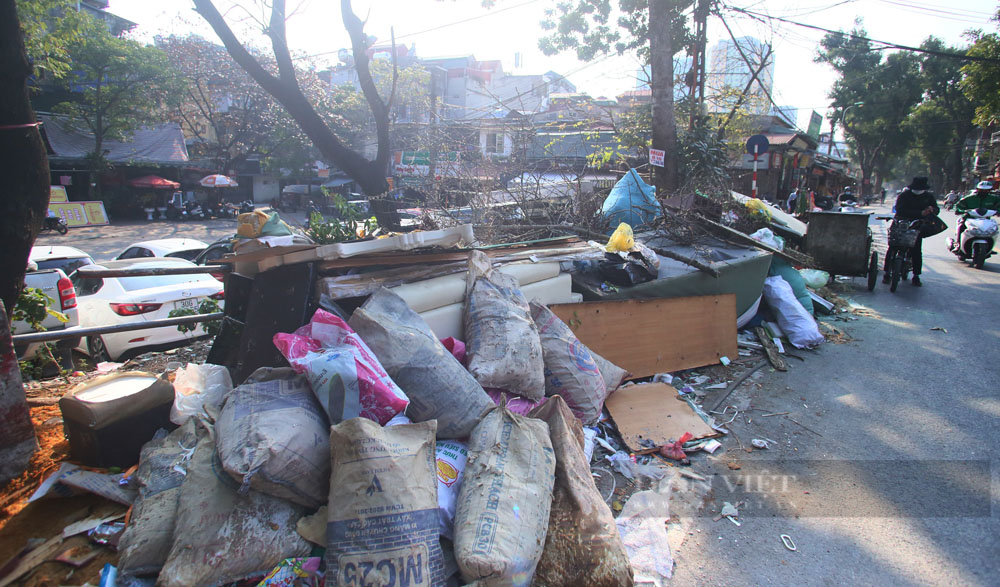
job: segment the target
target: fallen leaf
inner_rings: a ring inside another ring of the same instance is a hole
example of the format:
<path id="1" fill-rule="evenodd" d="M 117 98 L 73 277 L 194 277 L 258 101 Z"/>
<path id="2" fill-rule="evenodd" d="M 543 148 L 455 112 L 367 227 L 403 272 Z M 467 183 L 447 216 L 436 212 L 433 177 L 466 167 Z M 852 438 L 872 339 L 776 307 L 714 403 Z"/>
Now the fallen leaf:
<path id="1" fill-rule="evenodd" d="M 727 465 L 730 470 L 740 470 L 741 466 L 737 463 L 733 462 L 728 462 Z"/>

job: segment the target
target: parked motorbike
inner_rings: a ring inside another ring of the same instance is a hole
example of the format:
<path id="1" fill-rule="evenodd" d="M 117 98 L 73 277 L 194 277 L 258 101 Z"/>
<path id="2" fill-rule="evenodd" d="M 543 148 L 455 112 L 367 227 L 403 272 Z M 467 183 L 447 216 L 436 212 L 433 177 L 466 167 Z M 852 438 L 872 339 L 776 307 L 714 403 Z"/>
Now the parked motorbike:
<path id="1" fill-rule="evenodd" d="M 254 203 L 250 200 L 246 200 L 241 202 L 239 206 L 239 213 L 248 213 L 253 212 L 255 208 Z"/>
<path id="2" fill-rule="evenodd" d="M 49 216 L 44 218 L 43 224 L 41 228 L 41 232 L 50 231 L 55 231 L 62 235 L 68 234 L 68 226 L 66 222 L 63 218 L 56 216 Z"/>
<path id="3" fill-rule="evenodd" d="M 982 269 L 987 258 L 995 254 L 994 249 L 1000 228 L 994 218 L 998 211 L 979 208 L 974 210 L 967 210 L 960 221 L 964 223 L 964 229 L 961 233 L 959 242 L 954 238 L 948 238 L 948 248 L 962 261 L 971 260 L 972 265 L 978 269 Z"/>

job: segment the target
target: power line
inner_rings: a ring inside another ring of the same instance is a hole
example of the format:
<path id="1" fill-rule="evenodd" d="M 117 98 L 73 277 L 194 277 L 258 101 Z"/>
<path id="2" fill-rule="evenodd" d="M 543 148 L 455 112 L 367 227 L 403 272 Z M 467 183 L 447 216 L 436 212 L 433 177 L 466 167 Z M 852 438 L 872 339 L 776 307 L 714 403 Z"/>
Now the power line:
<path id="1" fill-rule="evenodd" d="M 765 14 L 729 5 L 722 5 L 726 10 L 744 14 L 752 18 L 778 21 L 831 34 L 846 36 L 881 45 L 888 49 L 895 49 L 938 56 L 966 61 L 1000 64 L 1000 59 L 968 55 L 964 53 L 956 53 L 926 49 L 882 41 L 859 35 L 803 23 L 780 17 Z"/>

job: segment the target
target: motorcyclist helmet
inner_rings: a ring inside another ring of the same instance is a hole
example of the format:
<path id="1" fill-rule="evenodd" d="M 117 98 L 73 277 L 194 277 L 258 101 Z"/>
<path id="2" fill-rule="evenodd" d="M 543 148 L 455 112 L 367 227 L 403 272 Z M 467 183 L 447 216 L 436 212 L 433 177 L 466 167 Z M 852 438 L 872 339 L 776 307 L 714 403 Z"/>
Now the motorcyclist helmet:
<path id="1" fill-rule="evenodd" d="M 847 186 L 846 188 L 845 186 L 844 192 L 848 194 L 852 193 L 852 190 L 851 186 Z"/>
<path id="2" fill-rule="evenodd" d="M 994 187 L 992 182 L 984 180 L 978 183 L 976 189 L 984 191 L 992 191 L 993 187 Z"/>

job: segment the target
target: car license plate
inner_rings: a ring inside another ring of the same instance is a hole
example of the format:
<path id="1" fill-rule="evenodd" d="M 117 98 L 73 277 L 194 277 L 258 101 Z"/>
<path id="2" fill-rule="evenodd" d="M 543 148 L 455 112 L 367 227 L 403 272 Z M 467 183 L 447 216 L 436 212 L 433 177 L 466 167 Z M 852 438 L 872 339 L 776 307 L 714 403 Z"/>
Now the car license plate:
<path id="1" fill-rule="evenodd" d="M 185 299 L 175 302 L 174 307 L 178 310 L 190 310 L 197 311 L 198 307 L 198 300 L 195 298 L 188 298 L 190 299 Z"/>

